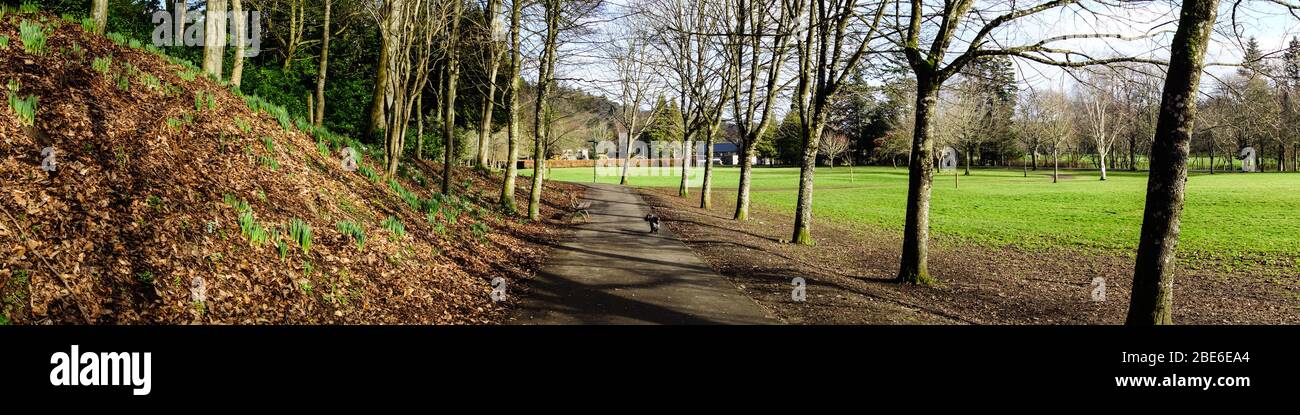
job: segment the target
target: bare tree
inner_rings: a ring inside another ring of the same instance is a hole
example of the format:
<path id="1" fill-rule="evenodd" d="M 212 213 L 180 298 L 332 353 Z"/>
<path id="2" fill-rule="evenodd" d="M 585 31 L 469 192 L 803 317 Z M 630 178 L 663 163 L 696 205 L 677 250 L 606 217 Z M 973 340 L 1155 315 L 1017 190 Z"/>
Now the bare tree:
<path id="1" fill-rule="evenodd" d="M 928 271 L 929 210 L 931 185 L 935 162 L 932 123 L 938 92 L 945 81 L 976 59 L 999 56 L 1011 56 L 1044 64 L 1067 67 L 1078 67 L 1128 61 L 1156 61 L 1129 57 L 1093 58 L 1086 53 L 1055 46 L 1066 41 L 1077 43 L 1092 39 L 1130 39 L 1135 38 L 1113 33 L 1075 33 L 1052 36 L 1021 44 L 1024 37 L 1007 34 L 1016 28 L 1015 23 L 1052 10 L 1063 10 L 1077 4 L 1081 0 L 1045 0 L 1028 4 L 1012 1 L 989 2 L 976 9 L 976 0 L 957 0 L 928 5 L 921 0 L 909 0 L 906 9 L 894 11 L 900 23 L 893 37 L 916 77 L 917 87 L 916 120 L 909 166 L 909 179 L 903 247 L 898 276 L 900 281 L 918 284 L 930 284 L 934 281 Z M 1098 15 L 1102 11 L 1125 6 L 1099 2 L 1067 10 L 1077 15 Z M 966 50 L 953 58 L 948 55 L 955 45 L 966 45 Z M 922 38 L 929 40 L 929 46 L 922 46 Z M 1136 37 L 1146 38 L 1154 33 Z M 958 40 L 959 35 L 968 36 Z"/>
<path id="2" fill-rule="evenodd" d="M 1145 207 L 1126 325 L 1155 325 L 1172 323 L 1172 301 L 1173 277 L 1187 174 L 1188 148 L 1197 113 L 1197 95 L 1207 47 L 1217 14 L 1218 0 L 1189 0 L 1183 2 L 1177 31 L 1173 39 L 1169 65 L 1161 102 L 1161 109 L 1153 144 Z"/>
<path id="3" fill-rule="evenodd" d="M 628 185 L 628 172 L 631 159 L 632 141 L 639 137 L 647 124 L 647 120 L 653 119 L 661 108 L 652 104 L 653 98 L 659 95 L 655 69 L 650 63 L 648 54 L 649 44 L 648 21 L 634 20 L 625 25 L 620 25 L 613 33 L 607 52 L 618 77 L 619 110 L 614 115 L 615 120 L 627 134 L 623 142 L 618 143 L 622 154 L 620 180 L 621 185 Z M 635 14 L 628 19 L 636 19 L 641 14 Z"/>
<path id="4" fill-rule="evenodd" d="M 1097 163 L 1100 168 L 1100 180 L 1105 181 L 1107 177 L 1107 158 L 1113 146 L 1118 135 L 1118 126 L 1123 121 L 1113 119 L 1120 113 L 1117 95 L 1123 93 L 1121 84 L 1106 74 L 1099 72 L 1091 72 L 1090 83 L 1081 87 L 1078 96 L 1079 105 L 1082 110 L 1083 123 L 1087 130 L 1087 135 L 1091 140 L 1098 157 Z"/>
<path id="5" fill-rule="evenodd" d="M 244 55 L 246 50 L 245 39 L 247 39 L 247 22 L 244 16 L 242 3 L 241 0 L 231 0 L 231 14 L 232 12 L 231 28 L 234 35 L 232 39 L 235 43 L 235 48 L 229 84 L 237 89 L 242 82 L 242 78 L 244 63 Z"/>
<path id="6" fill-rule="evenodd" d="M 487 167 L 492 128 L 492 115 L 496 106 L 495 100 L 496 94 L 496 78 L 505 51 L 504 42 L 499 37 L 501 32 L 499 17 L 502 0 L 485 0 L 483 19 L 483 32 L 487 34 L 487 38 L 478 43 L 483 46 L 482 55 L 487 76 L 480 88 L 487 91 L 481 91 L 483 98 L 480 114 L 480 123 L 475 166 L 483 170 Z"/>
<path id="7" fill-rule="evenodd" d="M 506 172 L 504 176 L 501 197 L 501 202 L 503 209 L 512 214 L 516 213 L 516 204 L 514 195 L 517 175 L 517 163 L 520 131 L 519 96 L 522 81 L 520 77 L 523 55 L 521 47 L 522 13 L 526 0 L 511 0 L 509 39 L 510 60 L 507 75 L 509 80 L 504 91 L 507 114 L 507 149 Z"/>
<path id="8" fill-rule="evenodd" d="M 390 47 L 385 76 L 387 83 L 376 87 L 393 91 L 384 108 L 385 116 L 385 170 L 390 177 L 396 175 L 405 144 L 405 140 L 413 110 L 422 90 L 428 85 L 432 64 L 435 54 L 435 38 L 444 33 L 450 23 L 451 7 L 438 0 L 387 0 L 366 5 L 367 11 L 380 27 L 382 36 L 387 39 L 386 46 Z"/>
<path id="9" fill-rule="evenodd" d="M 455 105 L 457 97 L 457 86 L 460 68 L 460 23 L 463 10 L 463 0 L 451 0 L 446 2 L 451 6 L 448 14 L 449 24 L 448 31 L 443 37 L 443 50 L 445 54 L 443 80 L 443 136 L 444 156 L 441 189 L 442 194 L 450 194 L 452 189 L 453 167 L 456 161 L 455 120 Z"/>
<path id="10" fill-rule="evenodd" d="M 860 6 L 856 0 L 813 0 L 806 11 L 797 6 L 790 11 L 804 19 L 804 34 L 797 42 L 799 70 L 795 98 L 795 108 L 799 113 L 803 153 L 801 162 L 800 177 L 792 242 L 799 244 L 811 244 L 812 200 L 815 168 L 818 149 L 831 107 L 831 101 L 872 45 L 886 9 L 887 2 L 882 1 Z"/>
<path id="11" fill-rule="evenodd" d="M 831 168 L 834 168 L 835 160 L 845 153 L 849 148 L 851 142 L 846 135 L 834 131 L 826 130 L 823 134 L 821 145 L 819 149 L 819 153 L 827 158 L 828 163 Z"/>
<path id="12" fill-rule="evenodd" d="M 725 6 L 736 11 L 725 37 L 725 54 L 736 79 L 731 101 L 733 122 L 736 126 L 740 150 L 740 174 L 734 220 L 749 220 L 750 187 L 753 165 L 757 144 L 769 127 L 774 102 L 780 94 L 782 69 L 789 53 L 794 30 L 798 25 L 796 9 L 800 0 L 724 0 Z"/>

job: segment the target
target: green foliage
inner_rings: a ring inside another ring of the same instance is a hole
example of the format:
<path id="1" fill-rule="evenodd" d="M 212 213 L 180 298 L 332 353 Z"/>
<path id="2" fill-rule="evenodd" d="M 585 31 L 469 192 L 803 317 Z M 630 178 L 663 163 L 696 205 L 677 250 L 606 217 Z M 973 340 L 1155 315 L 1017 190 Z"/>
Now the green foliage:
<path id="1" fill-rule="evenodd" d="M 194 70 L 183 70 L 177 72 L 178 77 L 185 81 L 189 82 L 193 82 L 198 76 L 199 72 Z"/>
<path id="2" fill-rule="evenodd" d="M 268 156 L 258 156 L 259 165 L 260 164 L 269 168 L 272 170 L 278 170 L 280 167 L 280 165 L 276 159 L 272 157 Z"/>
<path id="3" fill-rule="evenodd" d="M 92 62 L 92 68 L 97 72 L 107 75 L 111 71 L 113 60 L 113 58 L 110 54 L 109 56 L 99 57 L 95 58 Z"/>
<path id="4" fill-rule="evenodd" d="M 251 132 L 251 127 L 249 123 L 244 119 L 240 117 L 235 117 L 234 122 L 241 131 L 246 134 Z"/>
<path id="5" fill-rule="evenodd" d="M 382 227 L 390 232 L 395 236 L 399 238 L 405 235 L 405 227 L 398 218 L 390 215 L 385 220 L 381 222 Z"/>
<path id="6" fill-rule="evenodd" d="M 108 33 L 106 36 L 110 41 L 117 45 L 121 46 L 125 46 L 128 42 L 127 38 L 124 34 L 113 32 L 115 33 Z"/>
<path id="7" fill-rule="evenodd" d="M 143 284 L 154 284 L 155 278 L 153 272 L 146 270 L 136 274 L 136 280 Z"/>
<path id="8" fill-rule="evenodd" d="M 20 38 L 24 48 L 27 53 L 43 57 L 46 53 L 46 43 L 48 32 L 38 23 L 32 22 L 28 20 L 23 20 L 20 24 Z"/>
<path id="9" fill-rule="evenodd" d="M 365 164 L 358 164 L 358 170 L 361 174 L 372 182 L 377 183 L 381 178 L 372 168 Z"/>
<path id="10" fill-rule="evenodd" d="M 206 110 L 211 110 L 216 109 L 215 95 L 201 90 L 195 93 L 194 99 L 195 107 L 198 112 L 202 112 Z"/>
<path id="11" fill-rule="evenodd" d="M 144 72 L 140 72 L 140 78 L 139 76 L 140 83 L 144 85 L 148 89 L 154 91 L 161 89 L 161 84 L 159 79 L 151 74 Z"/>
<path id="12" fill-rule="evenodd" d="M 284 107 L 273 104 L 258 96 L 251 95 L 245 97 L 246 102 L 252 110 L 266 113 L 274 117 L 286 131 L 292 130 L 294 126 L 287 111 Z"/>
<path id="13" fill-rule="evenodd" d="M 7 50 L 9 46 L 9 37 L 7 36 L 0 36 L 0 50 Z M 1 17 L 0 17 L 1 20 L 3 18 Z"/>
<path id="14" fill-rule="evenodd" d="M 406 189 L 397 180 L 389 178 L 388 184 L 391 189 L 398 194 L 401 199 L 414 209 L 420 209 L 421 203 L 420 198 L 414 193 Z"/>
<path id="15" fill-rule="evenodd" d="M 490 228 L 485 224 L 481 222 L 476 222 L 470 226 L 471 231 L 477 239 L 484 239 L 489 232 L 490 232 Z"/>
<path id="16" fill-rule="evenodd" d="M 239 200 L 235 205 L 240 214 L 238 220 L 242 235 L 248 239 L 250 243 L 254 248 L 258 247 L 269 240 L 269 233 L 267 228 L 257 222 L 250 207 L 244 201 Z M 228 200 L 227 204 L 232 204 Z"/>
<path id="17" fill-rule="evenodd" d="M 275 144 L 274 140 L 270 137 L 262 137 L 262 141 L 267 152 L 269 153 L 275 151 Z"/>
<path id="18" fill-rule="evenodd" d="M 95 28 L 95 20 L 91 17 L 86 17 L 81 19 L 80 20 L 80 24 L 83 30 L 87 32 L 93 32 Z"/>
<path id="19" fill-rule="evenodd" d="M 359 249 L 363 249 L 366 239 L 364 231 L 360 226 L 350 221 L 342 221 L 337 223 L 336 228 L 343 235 L 352 239 Z"/>
<path id="20" fill-rule="evenodd" d="M 20 13 L 25 14 L 32 14 L 37 12 L 40 10 L 38 5 L 36 3 L 28 2 L 23 2 L 19 8 Z"/>
<path id="21" fill-rule="evenodd" d="M 301 249 L 304 254 L 308 253 L 312 244 L 312 230 L 311 226 L 301 219 L 295 218 L 289 222 L 289 236 Z"/>
<path id="22" fill-rule="evenodd" d="M 171 129 L 178 130 L 186 123 L 182 120 L 173 118 L 169 118 L 165 121 Z"/>
<path id="23" fill-rule="evenodd" d="M 141 42 L 139 40 L 135 39 L 130 39 L 128 42 L 128 46 L 133 49 L 139 49 L 143 46 Z"/>
<path id="24" fill-rule="evenodd" d="M 11 108 L 17 115 L 21 125 L 28 126 L 34 126 L 36 112 L 39 98 L 35 95 L 31 95 L 26 98 L 21 99 L 15 94 L 9 94 L 9 103 Z"/>

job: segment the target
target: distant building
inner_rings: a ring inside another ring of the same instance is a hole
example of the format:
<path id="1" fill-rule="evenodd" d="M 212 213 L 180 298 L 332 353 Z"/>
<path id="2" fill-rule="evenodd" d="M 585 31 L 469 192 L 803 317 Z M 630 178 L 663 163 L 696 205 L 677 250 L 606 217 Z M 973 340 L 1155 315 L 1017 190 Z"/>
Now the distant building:
<path id="1" fill-rule="evenodd" d="M 714 157 L 712 161 L 715 164 L 729 166 L 736 166 L 740 164 L 740 149 L 736 144 L 727 142 L 713 144 Z M 751 164 L 760 164 L 757 157 L 751 157 Z"/>

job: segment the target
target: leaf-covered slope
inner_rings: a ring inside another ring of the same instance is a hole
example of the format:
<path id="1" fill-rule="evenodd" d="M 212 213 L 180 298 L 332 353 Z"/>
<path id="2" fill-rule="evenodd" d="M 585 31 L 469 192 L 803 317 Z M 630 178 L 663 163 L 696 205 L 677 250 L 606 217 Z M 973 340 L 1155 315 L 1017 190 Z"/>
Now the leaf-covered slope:
<path id="1" fill-rule="evenodd" d="M 202 76 L 190 64 L 173 60 L 123 39 L 90 35 L 78 24 L 47 15 L 9 13 L 0 20 L 0 37 L 9 37 L 8 47 L 0 46 L 0 83 L 14 86 L 3 93 L 17 101 L 37 96 L 34 125 L 25 125 L 14 102 L 0 111 L 0 312 L 8 323 L 486 323 L 501 319 L 506 303 L 492 303 L 490 281 L 497 276 L 513 282 L 531 275 L 545 253 L 544 242 L 559 235 L 554 225 L 522 222 L 493 208 L 498 180 L 469 170 L 457 171 L 456 196 L 444 197 L 426 190 L 437 186 L 437 166 L 417 161 L 394 180 L 373 174 L 373 158 L 363 157 L 360 171 L 346 171 L 341 162 L 342 147 L 360 144 L 289 120 L 282 110 L 251 97 L 247 99 Z M 22 21 L 40 25 L 47 36 L 44 53 L 19 42 Z M 572 204 L 573 189 L 548 189 L 547 216 L 558 217 Z M 42 168 L 46 147 L 54 148 L 54 172 Z M 303 223 L 311 228 L 310 246 L 306 242 Z"/>

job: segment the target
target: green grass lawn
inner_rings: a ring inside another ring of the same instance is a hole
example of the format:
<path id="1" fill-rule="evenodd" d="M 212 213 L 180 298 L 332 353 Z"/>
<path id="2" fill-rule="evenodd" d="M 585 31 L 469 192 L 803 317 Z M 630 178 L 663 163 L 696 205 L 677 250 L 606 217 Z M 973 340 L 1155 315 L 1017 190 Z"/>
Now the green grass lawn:
<path id="1" fill-rule="evenodd" d="M 990 245 L 1035 248 L 1058 246 L 1130 251 L 1136 246 L 1143 210 L 1146 174 L 1112 170 L 1104 183 L 1096 171 L 1063 171 L 1060 183 L 1051 183 L 1050 170 L 1031 171 L 1026 179 L 1021 170 L 977 169 L 969 176 L 961 176 L 957 188 L 950 172 L 935 177 L 930 226 L 937 234 Z M 1300 174 L 1197 174 L 1190 177 L 1182 225 L 1181 252 L 1213 257 L 1295 255 L 1300 251 Z M 814 200 L 814 238 L 831 236 L 817 234 L 816 222 L 828 221 L 849 225 L 865 223 L 888 229 L 903 228 L 907 174 L 906 168 L 872 167 L 821 169 L 817 170 Z M 797 190 L 798 168 L 758 168 L 753 175 L 753 204 L 793 214 Z M 552 169 L 552 179 L 579 182 L 592 182 L 592 168 Z M 738 179 L 738 168 L 717 168 L 713 182 L 717 190 L 735 190 Z M 630 177 L 632 185 L 677 187 L 681 176 Z M 598 177 L 599 182 L 617 183 L 619 177 Z M 691 184 L 698 189 L 699 175 Z"/>

